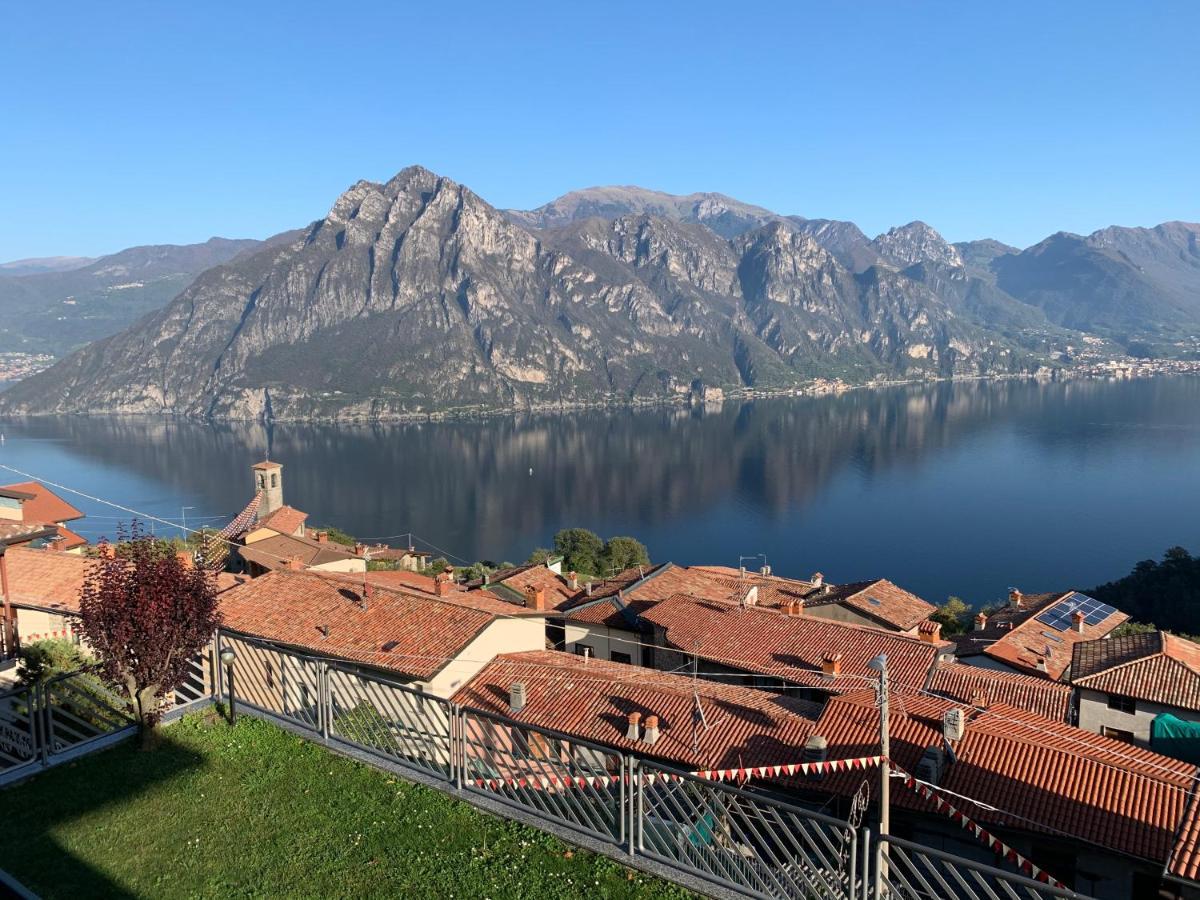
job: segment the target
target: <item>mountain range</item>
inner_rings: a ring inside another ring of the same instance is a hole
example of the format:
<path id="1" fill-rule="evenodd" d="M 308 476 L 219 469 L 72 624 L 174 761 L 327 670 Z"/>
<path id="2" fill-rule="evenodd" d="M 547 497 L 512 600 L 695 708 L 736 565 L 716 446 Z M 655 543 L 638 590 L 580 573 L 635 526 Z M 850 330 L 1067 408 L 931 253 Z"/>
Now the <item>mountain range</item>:
<path id="1" fill-rule="evenodd" d="M 827 378 L 857 384 L 873 380 L 1028 374 L 1065 366 L 1086 335 L 1172 352 L 1200 333 L 1200 225 L 1173 222 L 1150 229 L 1110 228 L 1086 237 L 1059 233 L 1024 251 L 990 240 L 951 244 L 925 223 L 914 222 L 869 239 L 854 223 L 782 215 L 717 194 L 670 195 L 628 186 L 577 191 L 532 211 L 496 210 L 468 188 L 416 166 L 384 183 L 358 182 L 338 198 L 327 216 L 300 230 L 236 252 L 200 274 L 172 300 L 125 330 L 103 338 L 4 393 L 0 410 L 19 413 L 165 413 L 229 419 L 388 419 L 429 413 L 666 400 L 708 395 L 715 389 L 760 392 L 809 388 Z M 85 273 L 103 261 L 69 272 L 0 279 L 0 283 Z"/>
<path id="2" fill-rule="evenodd" d="M 233 240 L 215 237 L 203 243 L 187 245 L 136 246 L 101 258 L 57 257 L 16 261 L 0 265 L 0 351 L 61 355 L 91 341 L 122 330 L 147 313 L 162 308 L 203 271 L 263 245 L 259 240 Z"/>

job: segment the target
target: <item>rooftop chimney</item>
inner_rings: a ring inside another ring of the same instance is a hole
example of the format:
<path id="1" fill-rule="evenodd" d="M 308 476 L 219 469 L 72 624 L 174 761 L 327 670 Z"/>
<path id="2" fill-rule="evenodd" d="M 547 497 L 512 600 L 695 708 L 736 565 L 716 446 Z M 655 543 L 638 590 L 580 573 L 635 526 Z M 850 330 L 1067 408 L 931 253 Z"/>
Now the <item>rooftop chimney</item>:
<path id="1" fill-rule="evenodd" d="M 1039 656 L 1036 661 L 1036 667 L 1038 671 L 1043 673 L 1047 672 L 1047 662 L 1045 657 Z"/>
<path id="2" fill-rule="evenodd" d="M 590 581 L 588 581 L 585 586 L 586 594 L 588 597 L 592 596 L 593 590 L 593 583 Z"/>
<path id="3" fill-rule="evenodd" d="M 316 535 L 316 540 L 320 543 L 329 543 L 329 536 L 327 531 L 318 531 Z"/>
<path id="4" fill-rule="evenodd" d="M 366 555 L 367 548 L 365 544 L 360 543 L 356 543 L 354 547 L 354 552 L 356 556 L 362 557 Z"/>
<path id="5" fill-rule="evenodd" d="M 740 577 L 745 577 L 747 573 L 747 568 L 743 565 L 739 567 Z"/>
<path id="6" fill-rule="evenodd" d="M 825 675 L 836 676 L 840 674 L 842 656 L 838 653 L 826 653 L 823 658 L 822 665 L 822 670 Z"/>
<path id="7" fill-rule="evenodd" d="M 536 611 L 545 611 L 546 607 L 546 601 L 545 592 L 543 588 L 531 585 L 525 589 L 526 595 L 526 607 Z"/>
<path id="8" fill-rule="evenodd" d="M 1009 601 L 1012 608 L 1020 609 L 1022 607 L 1023 595 L 1021 591 L 1015 588 L 1009 588 Z"/>
<path id="9" fill-rule="evenodd" d="M 965 727 L 965 716 L 963 710 L 959 708 L 949 708 L 943 714 L 943 736 L 947 741 L 956 742 L 962 739 Z"/>
<path id="10" fill-rule="evenodd" d="M 509 700 L 510 709 L 514 714 L 519 712 L 526 706 L 526 687 L 524 683 L 518 682 L 510 685 Z"/>
<path id="11" fill-rule="evenodd" d="M 827 758 L 828 746 L 828 741 L 824 736 L 815 734 L 808 738 L 804 746 L 803 757 L 803 762 L 825 762 Z"/>
<path id="12" fill-rule="evenodd" d="M 629 713 L 627 718 L 628 724 L 626 735 L 626 739 L 632 741 L 637 741 L 639 736 L 639 725 L 641 718 L 641 712 L 634 711 Z"/>
<path id="13" fill-rule="evenodd" d="M 453 590 L 453 586 L 447 574 L 443 572 L 438 575 L 435 580 L 435 594 L 438 596 L 446 596 Z"/>
<path id="14" fill-rule="evenodd" d="M 744 591 L 741 600 L 742 605 L 747 607 L 757 605 L 758 599 L 758 585 L 752 585 Z"/>
<path id="15" fill-rule="evenodd" d="M 763 565 L 760 570 L 760 574 L 764 576 L 771 576 L 771 567 L 768 565 Z"/>
<path id="16" fill-rule="evenodd" d="M 810 580 L 813 586 L 818 588 L 822 586 L 824 577 L 822 573 L 817 572 L 812 575 Z"/>
<path id="17" fill-rule="evenodd" d="M 305 568 L 304 564 L 300 557 L 294 556 L 287 560 L 286 565 L 287 568 L 293 570 L 301 570 Z"/>
<path id="18" fill-rule="evenodd" d="M 941 623 L 931 620 L 927 620 L 921 623 L 918 629 L 919 636 L 922 641 L 933 643 L 938 643 L 941 639 Z"/>
<path id="19" fill-rule="evenodd" d="M 981 631 L 987 627 L 988 617 L 984 612 L 980 612 L 975 617 L 975 631 Z"/>
<path id="20" fill-rule="evenodd" d="M 659 724 L 659 718 L 655 715 L 648 715 L 645 720 L 645 725 L 643 737 L 643 742 L 649 745 L 654 745 L 660 737 Z"/>
<path id="21" fill-rule="evenodd" d="M 568 572 L 568 582 L 569 588 L 573 591 L 577 591 L 579 588 L 578 574 L 574 571 Z"/>
<path id="22" fill-rule="evenodd" d="M 1085 629 L 1085 623 L 1086 619 L 1085 614 L 1081 611 L 1077 610 L 1072 613 L 1071 619 L 1074 630 L 1079 634 L 1083 634 Z"/>

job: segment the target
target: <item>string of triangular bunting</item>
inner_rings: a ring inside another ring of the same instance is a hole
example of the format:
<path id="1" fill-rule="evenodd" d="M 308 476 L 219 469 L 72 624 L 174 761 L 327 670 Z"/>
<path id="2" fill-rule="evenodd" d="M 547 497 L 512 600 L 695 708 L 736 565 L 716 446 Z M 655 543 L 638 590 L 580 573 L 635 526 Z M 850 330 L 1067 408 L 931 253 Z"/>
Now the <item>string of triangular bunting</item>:
<path id="1" fill-rule="evenodd" d="M 945 800 L 935 788 L 916 779 L 911 775 L 893 767 L 894 771 L 899 772 L 906 787 L 933 803 L 936 809 L 944 814 L 1003 858 L 1013 863 L 1026 875 L 1038 881 L 1063 890 L 1066 886 L 1024 857 Z"/>
<path id="2" fill-rule="evenodd" d="M 706 780 L 721 781 L 731 780 L 744 781 L 753 777 L 783 777 L 868 769 L 881 763 L 882 756 L 865 757 L 812 762 L 693 771 L 689 775 Z M 656 780 L 680 781 L 684 776 L 663 772 L 634 775 L 543 775 L 495 778 L 477 778 L 472 781 L 478 788 L 496 790 L 506 787 L 545 789 L 563 787 L 592 788 L 607 788 L 620 782 L 630 783 L 631 776 L 652 785 Z"/>

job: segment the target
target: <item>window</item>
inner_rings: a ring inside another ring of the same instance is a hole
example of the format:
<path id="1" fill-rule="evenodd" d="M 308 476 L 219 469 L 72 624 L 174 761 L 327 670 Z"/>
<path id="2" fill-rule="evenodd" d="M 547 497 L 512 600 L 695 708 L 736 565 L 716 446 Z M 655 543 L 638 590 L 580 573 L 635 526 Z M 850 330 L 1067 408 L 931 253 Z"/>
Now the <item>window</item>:
<path id="1" fill-rule="evenodd" d="M 631 654 L 614 651 L 610 651 L 610 657 L 612 661 L 627 664 L 632 664 L 632 659 Z"/>
<path id="2" fill-rule="evenodd" d="M 258 477 L 259 487 L 265 490 L 266 484 L 266 480 L 265 475 L 260 473 Z"/>
<path id="3" fill-rule="evenodd" d="M 277 474 L 273 473 L 271 475 L 271 487 L 273 488 L 277 487 Z"/>
<path id="4" fill-rule="evenodd" d="M 578 642 L 577 641 L 573 646 L 573 650 L 576 655 L 594 657 L 594 649 L 589 645 Z"/>
<path id="5" fill-rule="evenodd" d="M 1113 694 L 1107 696 L 1107 705 L 1109 709 L 1132 715 L 1136 713 L 1136 701 L 1132 698 Z"/>
<path id="6" fill-rule="evenodd" d="M 1102 729 L 1103 736 L 1128 743 L 1134 743 L 1134 736 L 1132 732 L 1127 730 L 1117 729 L 1105 726 Z"/>

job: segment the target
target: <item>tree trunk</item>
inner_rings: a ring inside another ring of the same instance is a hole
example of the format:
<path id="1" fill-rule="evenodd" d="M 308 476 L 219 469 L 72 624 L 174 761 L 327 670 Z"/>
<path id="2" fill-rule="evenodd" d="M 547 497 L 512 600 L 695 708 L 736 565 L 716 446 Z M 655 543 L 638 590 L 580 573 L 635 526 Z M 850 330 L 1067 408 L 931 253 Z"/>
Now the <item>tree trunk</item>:
<path id="1" fill-rule="evenodd" d="M 140 749 L 145 751 L 154 749 L 157 745 L 157 722 L 158 718 L 153 700 L 157 690 L 157 685 L 150 685 L 134 692 L 139 729 Z"/>

